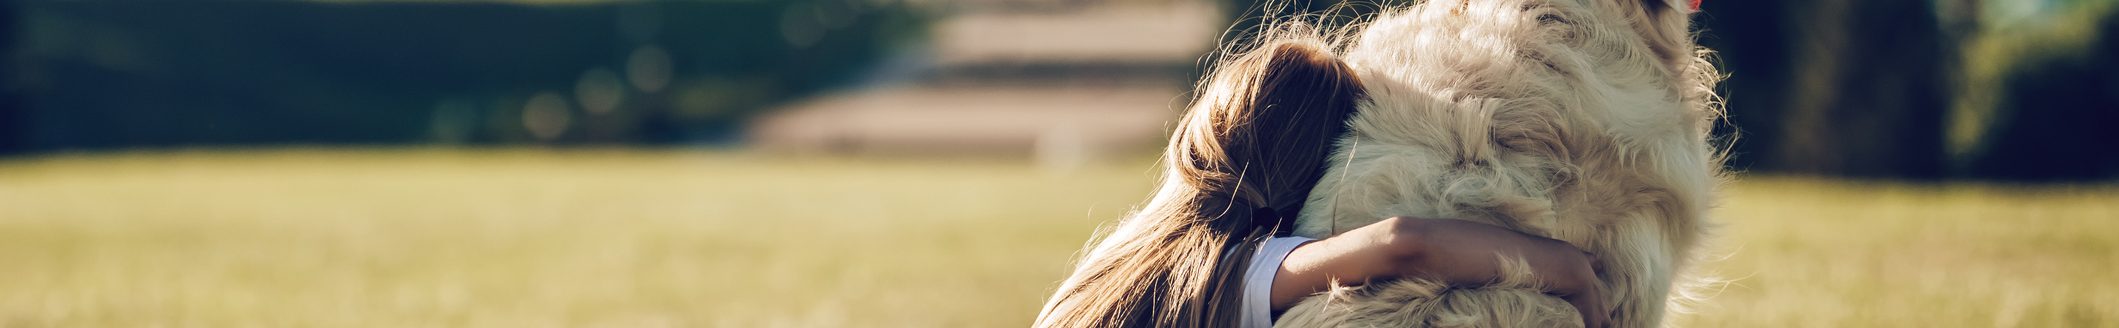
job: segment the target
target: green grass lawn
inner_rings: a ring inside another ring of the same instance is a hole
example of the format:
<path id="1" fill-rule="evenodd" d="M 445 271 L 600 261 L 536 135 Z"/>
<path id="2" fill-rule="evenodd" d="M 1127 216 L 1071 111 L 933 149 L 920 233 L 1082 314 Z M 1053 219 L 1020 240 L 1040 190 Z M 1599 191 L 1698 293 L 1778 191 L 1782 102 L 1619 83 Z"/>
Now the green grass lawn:
<path id="1" fill-rule="evenodd" d="M 1000 327 L 1025 325 L 1092 231 L 1145 197 L 1152 179 L 1151 162 L 1137 161 L 1057 174 L 1011 161 L 806 158 L 689 151 L 613 151 L 287 150 L 68 155 L 0 160 L 0 327 L 76 326 L 85 327 L 727 326 L 732 327 Z M 2119 192 L 2119 187 L 1860 184 L 1789 178 L 1748 177 L 1731 187 L 1719 213 L 1718 259 L 1708 269 L 1734 281 L 1681 321 L 1689 326 L 1802 327 L 1859 326 L 2119 326 Z"/>

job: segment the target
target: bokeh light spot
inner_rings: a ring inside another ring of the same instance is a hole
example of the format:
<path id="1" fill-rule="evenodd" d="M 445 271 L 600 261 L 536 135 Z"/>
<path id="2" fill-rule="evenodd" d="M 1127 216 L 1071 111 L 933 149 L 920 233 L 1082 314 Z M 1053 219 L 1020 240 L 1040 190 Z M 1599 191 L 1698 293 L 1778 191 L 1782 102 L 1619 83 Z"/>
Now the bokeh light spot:
<path id="1" fill-rule="evenodd" d="M 596 68 L 584 72 L 575 85 L 574 94 L 583 109 L 590 114 L 605 114 L 615 110 L 624 100 L 627 93 L 618 74 L 608 69 Z"/>
<path id="2" fill-rule="evenodd" d="M 670 83 L 673 74 L 672 61 L 669 53 L 660 46 L 648 45 L 637 48 L 632 52 L 627 61 L 627 77 L 629 82 L 641 91 L 651 93 L 660 91 Z"/>
<path id="3" fill-rule="evenodd" d="M 538 139 L 544 141 L 552 141 L 557 139 L 565 133 L 572 120 L 567 101 L 563 96 L 555 92 L 541 92 L 529 99 L 524 105 L 522 117 L 525 129 Z"/>

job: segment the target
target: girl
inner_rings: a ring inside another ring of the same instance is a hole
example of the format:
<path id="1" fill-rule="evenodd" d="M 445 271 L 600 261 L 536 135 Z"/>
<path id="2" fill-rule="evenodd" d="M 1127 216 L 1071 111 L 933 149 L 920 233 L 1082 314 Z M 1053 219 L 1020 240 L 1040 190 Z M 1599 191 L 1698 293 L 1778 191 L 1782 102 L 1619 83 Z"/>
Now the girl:
<path id="1" fill-rule="evenodd" d="M 1198 98 L 1180 120 L 1162 161 L 1168 166 L 1157 191 L 1147 203 L 1091 247 L 1042 310 L 1037 327 L 1268 327 L 1273 315 L 1338 282 L 1360 282 L 1406 278 L 1425 278 L 1473 288 L 1495 280 L 1502 264 L 1498 255 L 1523 259 L 1542 280 L 1548 281 L 1551 293 L 1573 302 L 1588 327 L 1601 327 L 1608 314 L 1597 292 L 1590 256 L 1562 242 L 1464 221 L 1395 218 L 1316 241 L 1285 235 L 1323 169 L 1334 141 L 1344 133 L 1345 123 L 1365 97 L 1352 71 L 1332 58 L 1323 42 L 1281 39 L 1222 63 L 1201 87 Z"/>

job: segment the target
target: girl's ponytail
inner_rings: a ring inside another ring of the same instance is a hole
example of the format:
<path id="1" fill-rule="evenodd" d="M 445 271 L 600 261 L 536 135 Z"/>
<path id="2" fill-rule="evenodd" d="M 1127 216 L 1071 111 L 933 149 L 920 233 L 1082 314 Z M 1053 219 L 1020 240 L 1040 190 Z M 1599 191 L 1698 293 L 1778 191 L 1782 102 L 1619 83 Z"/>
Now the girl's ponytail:
<path id="1" fill-rule="evenodd" d="M 1221 63 L 1199 88 L 1196 100 L 1177 124 L 1163 161 L 1168 168 L 1154 198 L 1092 246 L 1046 306 L 1035 324 L 1040 327 L 1234 327 L 1242 272 L 1259 239 L 1289 225 L 1323 170 L 1334 143 L 1344 132 L 1347 119 L 1366 98 L 1359 81 L 1351 69 L 1331 54 L 1335 47 L 1320 39 L 1279 39 Z"/>

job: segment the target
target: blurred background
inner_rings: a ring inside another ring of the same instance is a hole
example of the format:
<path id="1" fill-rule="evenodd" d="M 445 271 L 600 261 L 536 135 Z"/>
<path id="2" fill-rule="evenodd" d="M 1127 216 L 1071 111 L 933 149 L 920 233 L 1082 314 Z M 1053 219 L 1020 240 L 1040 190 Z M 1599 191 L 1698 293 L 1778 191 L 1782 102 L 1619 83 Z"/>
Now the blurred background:
<path id="1" fill-rule="evenodd" d="M 1262 13 L 1252 0 L 787 0 L 204 1 L 28 0 L 0 3 L 0 326 L 909 326 L 1008 326 L 1028 324 L 1083 242 L 1148 195 L 1157 150 L 1215 47 Z M 1694 326 L 2119 326 L 2119 227 L 2119 147 L 2119 65 L 2119 2 L 2104 0 L 1708 0 L 1695 18 L 1702 44 L 1717 50 L 1729 118 L 1717 128 L 1739 174 L 1725 192 L 1714 256 L 1701 270 L 1729 280 L 1678 322 Z M 1322 10 L 1334 1 L 1295 1 L 1286 11 Z"/>

